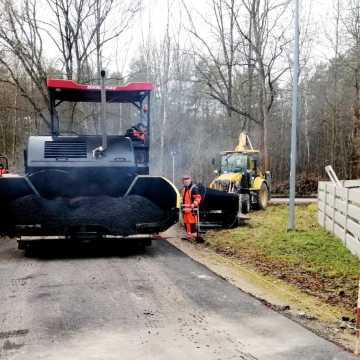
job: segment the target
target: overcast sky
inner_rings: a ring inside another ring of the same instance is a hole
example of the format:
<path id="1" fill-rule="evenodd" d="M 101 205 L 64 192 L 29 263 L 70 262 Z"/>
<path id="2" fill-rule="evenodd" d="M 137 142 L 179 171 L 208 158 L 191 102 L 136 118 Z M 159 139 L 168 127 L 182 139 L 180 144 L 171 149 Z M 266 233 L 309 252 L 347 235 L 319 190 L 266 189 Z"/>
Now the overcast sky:
<path id="1" fill-rule="evenodd" d="M 126 75 L 129 71 L 129 64 L 137 57 L 138 51 L 143 41 L 146 41 L 149 31 L 154 39 L 160 40 L 163 36 L 165 31 L 167 18 L 167 6 L 168 0 L 143 0 L 143 9 L 136 17 L 128 31 L 117 40 L 108 45 L 104 52 L 104 62 L 109 70 L 114 71 L 118 71 Z M 335 32 L 334 9 L 334 3 L 338 0 L 300 0 L 302 24 L 303 32 L 306 29 L 310 39 L 312 39 L 310 50 L 311 59 L 309 64 L 314 64 L 332 57 L 333 53 L 327 34 L 334 37 Z M 211 13 L 208 8 L 209 0 L 170 0 L 171 7 L 170 14 L 170 22 L 173 28 L 178 30 L 179 23 L 183 23 L 183 37 L 185 45 L 189 43 L 188 36 L 185 30 L 189 26 L 187 20 L 187 15 L 185 11 L 181 9 L 181 2 L 184 1 L 192 11 L 192 15 L 196 20 L 196 24 L 204 37 L 209 36 L 208 32 L 208 28 L 201 20 L 196 18 L 198 12 L 207 19 L 211 19 Z M 291 13 L 295 0 L 293 0 L 289 12 L 287 21 L 289 24 L 289 34 L 292 34 L 291 21 Z M 111 21 L 116 21 L 118 14 L 113 14 Z M 341 0 L 342 4 L 346 4 L 348 0 Z"/>
<path id="2" fill-rule="evenodd" d="M 130 29 L 126 35 L 119 39 L 119 44 L 117 54 L 117 66 L 119 70 L 125 71 L 128 65 L 136 55 L 141 43 L 142 39 L 147 37 L 150 28 L 152 36 L 156 39 L 161 39 L 164 33 L 166 27 L 167 11 L 167 0 L 144 0 L 144 9 L 134 23 L 134 26 Z M 334 36 L 335 30 L 334 14 L 333 13 L 335 0 L 300 0 L 301 14 L 303 29 L 307 30 L 310 38 L 312 38 L 311 49 L 311 62 L 316 63 L 324 61 L 333 55 L 327 35 Z M 176 27 L 180 20 L 186 28 L 187 26 L 187 17 L 185 12 L 179 11 L 179 6 L 180 0 L 173 0 L 171 3 L 171 24 Z M 185 0 L 193 11 L 191 15 L 196 16 L 196 11 L 200 11 L 204 15 L 207 9 L 208 0 L 200 0 L 196 1 Z M 206 35 L 207 29 L 200 21 L 197 24 L 202 32 Z M 342 0 L 343 3 L 347 0 Z M 291 8 L 294 8 L 292 3 Z"/>

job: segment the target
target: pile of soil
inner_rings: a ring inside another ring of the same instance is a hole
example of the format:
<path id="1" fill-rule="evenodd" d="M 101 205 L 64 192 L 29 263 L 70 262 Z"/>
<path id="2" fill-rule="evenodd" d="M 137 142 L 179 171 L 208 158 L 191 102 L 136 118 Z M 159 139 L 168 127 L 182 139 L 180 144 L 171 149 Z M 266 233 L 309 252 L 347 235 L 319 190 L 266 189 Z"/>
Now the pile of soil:
<path id="1" fill-rule="evenodd" d="M 144 197 L 136 195 L 132 195 L 125 197 L 96 196 L 90 197 L 66 198 L 58 198 L 50 200 L 38 197 L 33 195 L 29 195 L 18 199 L 10 203 L 8 216 L 11 223 L 20 224 L 41 224 L 57 228 L 78 228 L 82 226 L 89 225 L 107 229 L 110 233 L 122 235 L 130 235 L 136 233 L 136 224 L 162 221 L 165 215 L 164 211 L 148 199 Z"/>

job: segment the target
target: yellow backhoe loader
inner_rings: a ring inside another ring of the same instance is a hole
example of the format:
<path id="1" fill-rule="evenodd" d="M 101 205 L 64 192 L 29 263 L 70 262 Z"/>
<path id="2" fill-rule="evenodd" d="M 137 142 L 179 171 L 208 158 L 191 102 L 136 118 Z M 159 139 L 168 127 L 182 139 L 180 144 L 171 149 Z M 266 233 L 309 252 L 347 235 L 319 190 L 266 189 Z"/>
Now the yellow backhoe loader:
<path id="1" fill-rule="evenodd" d="M 220 190 L 229 193 L 234 193 L 239 194 L 240 211 L 244 214 L 248 213 L 251 209 L 265 209 L 270 198 L 271 186 L 271 175 L 270 171 L 262 172 L 259 167 L 259 150 L 254 149 L 249 138 L 245 133 L 241 133 L 239 137 L 239 142 L 234 151 L 226 151 L 221 154 L 221 164 L 219 169 L 214 171 L 218 175 L 210 184 L 210 189 Z M 215 166 L 215 161 L 212 162 Z"/>

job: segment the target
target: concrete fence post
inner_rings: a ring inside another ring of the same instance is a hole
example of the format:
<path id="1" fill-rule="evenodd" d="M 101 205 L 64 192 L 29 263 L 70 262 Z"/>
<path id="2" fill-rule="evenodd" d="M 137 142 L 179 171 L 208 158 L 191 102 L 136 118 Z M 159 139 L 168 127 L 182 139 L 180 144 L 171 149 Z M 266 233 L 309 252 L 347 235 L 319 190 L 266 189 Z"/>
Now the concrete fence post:
<path id="1" fill-rule="evenodd" d="M 325 185 L 325 189 L 324 206 L 324 210 L 323 225 L 324 229 L 326 226 L 326 222 L 327 206 L 327 196 L 328 184 L 326 181 Z"/>
<path id="2" fill-rule="evenodd" d="M 335 186 L 334 185 L 333 199 L 332 203 L 333 207 L 332 216 L 332 231 L 333 235 L 335 231 L 335 212 L 336 204 L 335 206 L 336 198 L 336 191 L 337 187 Z"/>
<path id="3" fill-rule="evenodd" d="M 344 243 L 346 247 L 347 226 L 348 219 L 348 215 L 349 197 L 349 189 L 346 189 L 345 202 L 345 215 L 344 232 Z"/>

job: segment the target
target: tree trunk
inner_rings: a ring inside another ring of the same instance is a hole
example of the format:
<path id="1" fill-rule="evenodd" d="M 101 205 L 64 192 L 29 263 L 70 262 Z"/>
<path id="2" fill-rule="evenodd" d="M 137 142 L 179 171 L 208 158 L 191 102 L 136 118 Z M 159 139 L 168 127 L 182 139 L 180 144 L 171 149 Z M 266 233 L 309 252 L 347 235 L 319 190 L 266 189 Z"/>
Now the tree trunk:
<path id="1" fill-rule="evenodd" d="M 268 105 L 264 102 L 262 106 L 263 106 L 263 147 L 264 167 L 264 171 L 266 171 L 270 169 L 270 163 L 268 149 L 268 129 L 269 119 L 270 115 L 267 106 Z"/>
<path id="2" fill-rule="evenodd" d="M 12 138 L 13 146 L 12 152 L 13 162 L 15 165 L 16 161 L 16 157 L 17 139 L 17 106 L 18 90 L 19 89 L 15 88 L 14 105 L 14 114 L 13 133 L 13 140 Z"/>
<path id="3" fill-rule="evenodd" d="M 352 142 L 352 146 L 351 167 L 351 178 L 356 179 L 360 178 L 360 115 L 359 92 L 359 85 L 357 81 L 356 90 L 356 97 L 355 101 L 353 105 L 353 115 Z"/>
<path id="4" fill-rule="evenodd" d="M 163 101 L 162 118 L 161 122 L 160 135 L 160 162 L 159 166 L 160 174 L 164 175 L 165 168 L 164 164 L 165 148 L 165 137 L 166 133 L 167 115 L 167 91 L 165 91 Z"/>
<path id="5" fill-rule="evenodd" d="M 305 166 L 306 172 L 310 172 L 310 142 L 309 127 L 309 123 L 308 104 L 308 99 L 306 94 L 305 93 L 304 100 L 304 135 L 305 139 L 306 157 L 306 164 Z"/>
<path id="6" fill-rule="evenodd" d="M 270 166 L 269 156 L 268 151 L 268 128 L 270 113 L 268 102 L 265 72 L 261 61 L 259 61 L 260 66 L 259 72 L 259 76 L 261 85 L 260 94 L 260 105 L 262 117 L 261 128 L 262 126 L 262 150 L 261 148 L 263 159 L 263 165 L 264 171 L 269 170 Z"/>
<path id="7" fill-rule="evenodd" d="M 334 75 L 334 87 L 333 91 L 334 95 L 334 106 L 333 110 L 331 136 L 332 134 L 331 143 L 331 164 L 335 169 L 336 161 L 336 146 L 337 130 L 336 123 L 337 125 L 338 109 L 338 66 L 339 44 L 339 32 L 340 10 L 340 0 L 337 1 L 336 22 L 335 47 L 335 52 Z"/>

